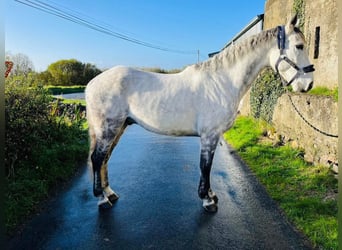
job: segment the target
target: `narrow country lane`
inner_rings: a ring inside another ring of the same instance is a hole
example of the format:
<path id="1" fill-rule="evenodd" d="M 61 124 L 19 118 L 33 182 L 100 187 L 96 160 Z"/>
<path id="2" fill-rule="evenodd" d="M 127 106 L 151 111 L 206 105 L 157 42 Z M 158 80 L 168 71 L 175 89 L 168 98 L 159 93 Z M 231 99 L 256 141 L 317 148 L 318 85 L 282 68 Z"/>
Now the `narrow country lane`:
<path id="1" fill-rule="evenodd" d="M 121 197 L 110 210 L 100 212 L 97 208 L 97 201 L 92 195 L 91 175 L 84 165 L 80 174 L 58 195 L 46 204 L 45 208 L 26 225 L 23 230 L 8 241 L 8 249 L 209 249 L 312 249 L 307 241 L 291 227 L 272 200 L 267 195 L 264 189 L 249 170 L 223 141 L 219 144 L 214 160 L 211 181 L 213 189 L 219 197 L 219 211 L 215 214 L 208 214 L 203 210 L 201 201 L 197 195 L 197 187 L 199 180 L 199 139 L 188 137 L 169 137 L 152 134 L 137 126 L 130 126 L 123 136 L 109 163 L 109 179 L 112 187 Z"/>

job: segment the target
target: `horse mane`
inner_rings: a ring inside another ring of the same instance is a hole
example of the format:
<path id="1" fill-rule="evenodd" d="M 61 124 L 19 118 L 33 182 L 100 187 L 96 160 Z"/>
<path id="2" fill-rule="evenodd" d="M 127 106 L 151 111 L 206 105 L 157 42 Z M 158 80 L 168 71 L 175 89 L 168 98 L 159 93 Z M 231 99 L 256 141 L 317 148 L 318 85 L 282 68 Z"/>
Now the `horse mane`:
<path id="1" fill-rule="evenodd" d="M 255 49 L 259 44 L 267 42 L 275 38 L 277 34 L 277 27 L 269 30 L 263 31 L 260 33 L 252 36 L 242 41 L 235 44 L 231 44 L 231 45 L 225 48 L 220 52 L 208 60 L 197 64 L 193 65 L 196 69 L 200 70 L 209 69 L 215 70 L 219 68 L 224 63 L 230 65 L 234 64 L 238 60 L 247 54 Z"/>

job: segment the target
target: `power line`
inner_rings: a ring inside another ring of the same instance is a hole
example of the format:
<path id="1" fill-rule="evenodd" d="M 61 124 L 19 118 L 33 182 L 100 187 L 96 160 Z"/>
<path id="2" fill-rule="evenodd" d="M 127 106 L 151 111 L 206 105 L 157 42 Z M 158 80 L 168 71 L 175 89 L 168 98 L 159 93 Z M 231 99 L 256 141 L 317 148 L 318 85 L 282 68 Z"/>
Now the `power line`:
<path id="1" fill-rule="evenodd" d="M 121 33 L 116 32 L 101 25 L 94 23 L 96 22 L 91 22 L 75 14 L 69 13 L 51 4 L 49 4 L 39 0 L 15 0 L 16 2 L 41 11 L 58 17 L 75 23 L 110 36 L 143 46 L 163 51 L 176 53 L 183 54 L 196 54 L 199 52 L 196 50 L 180 50 L 161 46 L 143 41 Z"/>

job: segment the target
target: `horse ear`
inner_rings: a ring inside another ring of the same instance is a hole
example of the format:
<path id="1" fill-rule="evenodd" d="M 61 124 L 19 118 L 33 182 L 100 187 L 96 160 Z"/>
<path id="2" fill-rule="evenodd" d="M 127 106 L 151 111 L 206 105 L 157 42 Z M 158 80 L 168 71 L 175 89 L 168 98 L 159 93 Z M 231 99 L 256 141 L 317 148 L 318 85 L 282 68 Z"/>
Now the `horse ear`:
<path id="1" fill-rule="evenodd" d="M 297 26 L 298 22 L 298 16 L 296 13 L 292 18 L 290 22 L 290 24 L 294 26 L 294 27 Z"/>
<path id="2" fill-rule="evenodd" d="M 298 25 L 298 17 L 296 13 L 290 20 L 286 26 L 287 26 L 287 30 L 290 31 L 292 31 L 294 28 L 295 27 Z"/>

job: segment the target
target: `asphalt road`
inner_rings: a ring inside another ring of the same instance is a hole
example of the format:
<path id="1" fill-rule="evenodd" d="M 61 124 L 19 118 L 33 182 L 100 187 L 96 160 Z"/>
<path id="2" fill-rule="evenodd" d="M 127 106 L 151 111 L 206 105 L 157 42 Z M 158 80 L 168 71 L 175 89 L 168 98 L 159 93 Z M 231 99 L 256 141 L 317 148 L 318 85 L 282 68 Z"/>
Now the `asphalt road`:
<path id="1" fill-rule="evenodd" d="M 199 139 L 187 137 L 170 137 L 151 134 L 137 126 L 132 126 L 127 130 L 111 158 L 109 164 L 109 179 L 112 187 L 121 197 L 110 210 L 100 212 L 97 208 L 97 200 L 92 195 L 92 187 L 91 178 L 87 167 L 83 167 L 81 173 L 76 177 L 51 200 L 47 202 L 41 212 L 26 224 L 24 228 L 8 241 L 8 249 L 297 249 L 311 249 L 310 245 L 288 222 L 249 170 L 223 141 L 219 144 L 214 160 L 211 179 L 212 187 L 219 199 L 217 214 L 209 214 L 204 211 L 201 200 L 197 197 L 197 187 L 199 180 Z"/>

